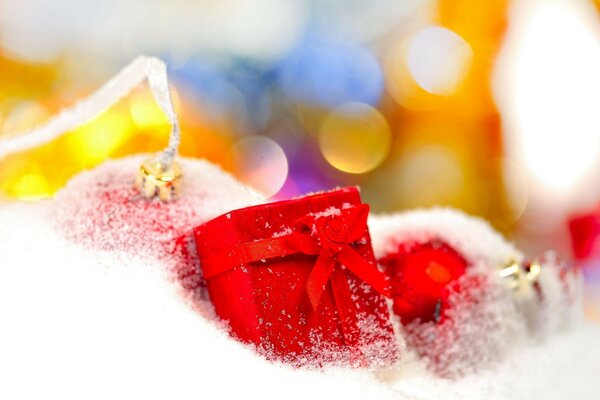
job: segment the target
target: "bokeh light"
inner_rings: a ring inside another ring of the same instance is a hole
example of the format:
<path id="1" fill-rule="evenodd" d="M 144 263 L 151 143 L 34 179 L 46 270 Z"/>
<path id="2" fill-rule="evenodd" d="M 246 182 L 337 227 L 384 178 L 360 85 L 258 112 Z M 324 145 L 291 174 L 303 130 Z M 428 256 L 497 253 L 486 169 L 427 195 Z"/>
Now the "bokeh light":
<path id="1" fill-rule="evenodd" d="M 302 0 L 281 1 L 277 0 L 232 0 L 206 3 L 181 0 L 158 1 L 150 3 L 143 0 L 132 0 L 125 2 L 116 0 L 71 2 L 66 0 L 57 0 L 50 4 L 42 0 L 24 0 L 13 2 L 0 2 L 2 9 L 0 16 L 0 46 L 21 57 L 38 62 L 52 60 L 58 57 L 67 49 L 87 48 L 92 43 L 96 54 L 107 56 L 116 53 L 131 56 L 141 52 L 159 53 L 167 51 L 188 55 L 200 49 L 268 61 L 277 58 L 295 44 L 298 36 L 303 32 L 306 22 L 307 4 Z"/>
<path id="2" fill-rule="evenodd" d="M 384 117 L 375 109 L 365 104 L 357 103 L 348 103 L 334 110 L 324 121 L 319 132 L 319 145 L 324 158 L 334 167 L 345 172 L 358 174 L 367 172 L 377 167 L 386 157 L 390 149 L 391 137 L 390 129 Z"/>
<path id="3" fill-rule="evenodd" d="M 575 189 L 600 159 L 600 113 L 597 108 L 600 103 L 600 30 L 596 16 L 592 17 L 591 5 L 580 0 L 548 2 L 520 2 L 521 13 L 501 60 L 496 85 L 496 93 L 507 121 L 507 133 L 511 152 L 522 160 L 534 182 L 544 190 L 550 190 L 556 193 L 567 193 Z M 598 191 L 598 184 L 584 189 Z"/>
<path id="4" fill-rule="evenodd" d="M 42 171 L 37 172 L 33 172 L 21 175 L 13 181 L 10 190 L 10 195 L 26 200 L 31 201 L 41 199 L 46 197 L 53 191 L 45 175 Z"/>
<path id="5" fill-rule="evenodd" d="M 409 207 L 430 206 L 445 204 L 451 205 L 459 202 L 464 188 L 465 179 L 460 159 L 454 150 L 445 146 L 429 144 L 417 144 L 406 149 L 396 163 L 397 179 L 394 183 L 394 190 L 401 195 L 404 201 Z"/>
<path id="6" fill-rule="evenodd" d="M 409 40 L 401 40 L 394 43 L 387 52 L 385 58 L 384 63 L 385 83 L 387 91 L 396 103 L 407 109 L 413 110 L 424 111 L 434 110 L 440 107 L 445 99 L 445 97 L 434 94 L 425 90 L 416 82 L 409 69 L 408 62 L 408 53 L 410 42 Z"/>
<path id="7" fill-rule="evenodd" d="M 220 37 L 222 41 L 220 45 L 229 49 L 236 54 L 258 58 L 262 60 L 271 60 L 276 59 L 287 51 L 290 47 L 294 45 L 298 37 L 302 32 L 305 24 L 306 4 L 300 0 L 281 1 L 277 0 L 256 0 L 251 2 L 246 0 L 232 0 L 234 1 L 218 2 L 210 7 L 202 7 L 214 10 L 212 17 L 216 19 L 209 24 L 212 28 L 227 26 L 228 29 L 221 29 L 211 38 L 214 40 Z"/>
<path id="8" fill-rule="evenodd" d="M 0 120 L 2 122 L 0 131 L 2 134 L 7 136 L 19 132 L 23 132 L 33 128 L 38 124 L 43 123 L 50 115 L 49 110 L 40 103 L 31 101 L 23 101 L 13 108 L 9 114 L 4 119 L 4 121 Z"/>
<path id="9" fill-rule="evenodd" d="M 237 141 L 229 152 L 227 159 L 228 166 L 232 169 L 234 174 L 240 181 L 254 189 L 266 197 L 270 197 L 274 195 L 281 189 L 285 182 L 288 174 L 288 164 L 286 156 L 282 148 L 273 140 L 263 136 L 248 136 Z"/>
<path id="10" fill-rule="evenodd" d="M 168 122 L 165 116 L 148 90 L 138 90 L 130 96 L 129 103 L 129 110 L 134 123 L 139 129 L 150 129 L 158 127 L 168 127 Z M 171 88 L 170 90 L 174 105 L 177 108 L 180 102 L 175 89 Z"/>
<path id="11" fill-rule="evenodd" d="M 454 92 L 466 74 L 472 58 L 472 49 L 464 39 L 451 30 L 437 26 L 430 26 L 419 31 L 412 39 L 409 44 L 407 58 L 408 68 L 413 78 L 424 90 L 437 95 L 449 95 Z"/>
<path id="12" fill-rule="evenodd" d="M 210 121 L 216 121 L 226 118 L 230 115 L 236 115 L 234 123 L 240 126 L 244 126 L 247 118 L 247 112 L 243 95 L 235 84 L 229 79 L 227 75 L 216 66 L 209 63 L 194 59 L 190 59 L 185 62 L 170 69 L 173 81 L 177 83 L 180 91 L 200 105 L 202 110 L 202 114 Z"/>
<path id="13" fill-rule="evenodd" d="M 98 117 L 91 123 L 85 125 L 75 131 L 67 137 L 69 145 L 72 149 L 72 153 L 81 164 L 92 165 L 105 159 L 111 155 L 119 146 L 123 144 L 129 134 L 133 133 L 134 127 L 130 119 L 120 113 L 104 113 Z"/>
<path id="14" fill-rule="evenodd" d="M 409 1 L 387 0 L 345 0 L 343 1 L 329 1 L 319 2 L 319 6 L 311 10 L 317 23 L 330 27 L 341 36 L 357 42 L 364 43 L 372 40 L 376 40 L 401 25 L 424 5 L 430 0 L 413 0 Z"/>
<path id="15" fill-rule="evenodd" d="M 381 69 L 377 60 L 370 50 L 363 46 L 336 40 L 318 39 L 309 36 L 295 48 L 282 62 L 278 72 L 280 85 L 287 95 L 292 99 L 299 102 L 312 103 L 322 106 L 335 107 L 347 102 L 361 102 L 374 105 L 379 101 L 383 88 L 383 78 Z"/>
<path id="16" fill-rule="evenodd" d="M 513 223 L 519 220 L 526 210 L 529 198 L 529 188 L 526 170 L 524 166 L 514 160 L 507 158 L 502 158 L 499 163 L 503 169 L 504 185 L 505 185 L 510 207 L 512 213 L 512 217 L 508 222 Z"/>

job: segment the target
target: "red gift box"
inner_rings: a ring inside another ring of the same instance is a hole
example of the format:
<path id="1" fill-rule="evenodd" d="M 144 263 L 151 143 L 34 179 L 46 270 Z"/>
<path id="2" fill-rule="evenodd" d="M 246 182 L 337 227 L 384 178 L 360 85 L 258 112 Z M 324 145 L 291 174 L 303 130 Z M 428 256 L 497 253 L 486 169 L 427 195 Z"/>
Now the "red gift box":
<path id="1" fill-rule="evenodd" d="M 198 227 L 194 231 L 202 271 L 215 312 L 230 324 L 233 335 L 244 342 L 253 343 L 269 358 L 283 359 L 298 364 L 348 361 L 354 365 L 387 364 L 397 358 L 397 348 L 384 297 L 389 295 L 389 280 L 377 267 L 367 226 L 368 205 L 362 204 L 357 188 L 349 188 L 232 211 Z"/>

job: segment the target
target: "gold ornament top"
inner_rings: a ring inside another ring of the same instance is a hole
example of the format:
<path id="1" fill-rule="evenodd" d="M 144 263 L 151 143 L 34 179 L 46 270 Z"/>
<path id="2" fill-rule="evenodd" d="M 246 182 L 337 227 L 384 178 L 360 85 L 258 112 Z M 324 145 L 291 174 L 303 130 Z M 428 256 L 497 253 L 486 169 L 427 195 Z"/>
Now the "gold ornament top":
<path id="1" fill-rule="evenodd" d="M 533 286 L 537 281 L 541 272 L 541 264 L 537 261 L 533 261 L 527 267 L 513 260 L 500 270 L 499 274 L 504 280 L 509 288 L 515 291 L 516 294 L 524 296 L 528 296 L 532 294 L 532 290 Z"/>
<path id="2" fill-rule="evenodd" d="M 181 169 L 175 162 L 169 165 L 162 162 L 157 158 L 151 158 L 144 161 L 140 167 L 139 174 L 136 181 L 136 185 L 141 192 L 148 198 L 152 198 L 157 196 L 163 201 L 167 201 L 171 200 L 179 194 L 182 174 Z"/>

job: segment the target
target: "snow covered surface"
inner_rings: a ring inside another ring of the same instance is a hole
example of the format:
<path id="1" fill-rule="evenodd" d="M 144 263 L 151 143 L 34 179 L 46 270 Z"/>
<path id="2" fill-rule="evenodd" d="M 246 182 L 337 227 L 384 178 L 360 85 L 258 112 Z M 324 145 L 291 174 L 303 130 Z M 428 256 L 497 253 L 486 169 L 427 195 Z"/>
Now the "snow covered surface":
<path id="1" fill-rule="evenodd" d="M 379 258 L 389 252 L 394 251 L 399 243 L 410 241 L 424 243 L 438 238 L 461 253 L 471 264 L 481 265 L 485 268 L 491 265 L 505 265 L 509 260 L 522 261 L 523 255 L 512 244 L 508 242 L 485 221 L 448 208 L 419 209 L 409 212 L 386 215 L 374 215 L 369 218 L 369 227 L 376 256 Z"/>
<path id="2" fill-rule="evenodd" d="M 389 215 L 370 216 L 369 225 L 376 257 L 381 258 L 397 251 L 400 245 L 441 241 L 449 245 L 460 253 L 469 265 L 467 274 L 458 281 L 458 289 L 449 297 L 453 307 L 446 313 L 450 317 L 437 323 L 412 323 L 400 330 L 400 336 L 407 341 L 408 348 L 419 354 L 422 360 L 440 375 L 454 379 L 474 376 L 508 362 L 515 348 L 526 348 L 537 342 L 542 342 L 548 338 L 568 332 L 582 322 L 582 278 L 580 273 L 566 268 L 560 264 L 553 253 L 549 252 L 541 257 L 542 271 L 538 281 L 538 295 L 533 287 L 514 293 L 506 288 L 505 282 L 498 275 L 499 268 L 515 260 L 522 261 L 524 256 L 485 221 L 452 209 L 442 208 L 433 208 Z"/>
<path id="3" fill-rule="evenodd" d="M 566 295 L 551 260 L 541 283 L 548 298 L 531 316 L 531 306 L 515 305 L 516 314 L 507 325 L 516 325 L 511 341 L 497 350 L 503 354 L 482 354 L 491 361 L 475 370 L 453 379 L 440 378 L 428 369 L 425 362 L 408 351 L 396 367 L 383 371 L 333 368 L 323 370 L 299 369 L 269 362 L 255 354 L 251 348 L 232 340 L 220 324 L 213 320 L 210 304 L 193 296 L 186 296 L 170 268 L 177 264 L 178 253 L 171 251 L 170 240 L 194 225 L 230 209 L 258 202 L 260 198 L 212 165 L 199 161 L 184 161 L 185 180 L 182 199 L 165 206 L 158 204 L 139 214 L 128 202 L 120 207 L 106 206 L 116 198 L 106 199 L 102 193 L 128 191 L 140 160 L 135 158 L 110 163 L 78 177 L 54 199 L 33 204 L 0 202 L 0 399 L 40 398 L 87 399 L 103 398 L 239 398 L 448 399 L 593 399 L 598 398 L 600 369 L 600 328 L 580 316 L 577 296 Z M 479 222 L 449 211 L 448 221 L 423 212 L 419 218 L 405 215 L 381 230 L 370 224 L 376 251 L 384 249 L 395 224 L 401 222 L 417 235 L 424 235 L 418 225 L 429 226 L 428 232 L 445 232 L 447 241 L 463 251 L 470 260 L 480 259 L 482 265 L 516 251 Z M 504 304 L 498 309 L 511 311 L 513 306 Z M 466 224 L 452 224 L 457 218 Z M 473 332 L 478 326 L 464 326 Z M 462 231 L 453 236 L 452 228 Z"/>

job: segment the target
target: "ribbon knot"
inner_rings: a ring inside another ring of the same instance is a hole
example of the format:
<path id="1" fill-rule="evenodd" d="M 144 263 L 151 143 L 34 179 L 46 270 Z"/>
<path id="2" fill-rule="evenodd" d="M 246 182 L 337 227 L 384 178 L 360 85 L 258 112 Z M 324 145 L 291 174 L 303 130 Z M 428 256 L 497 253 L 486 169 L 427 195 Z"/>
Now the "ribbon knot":
<path id="1" fill-rule="evenodd" d="M 366 243 L 367 221 L 369 206 L 363 204 L 345 209 L 335 209 L 330 212 L 304 217 L 296 222 L 293 234 L 288 237 L 290 246 L 305 254 L 312 255 L 319 255 L 309 276 L 306 286 L 307 293 L 312 307 L 316 312 L 321 297 L 336 267 L 344 267 L 369 284 L 378 292 L 388 297 L 391 296 L 387 277 L 380 272 L 375 265 L 371 264 L 359 255 L 351 246 L 362 242 Z"/>
<path id="2" fill-rule="evenodd" d="M 334 219 L 323 217 L 316 220 L 316 226 L 318 234 L 322 244 L 326 244 L 328 247 L 332 247 L 339 251 L 340 245 L 349 243 L 349 234 L 347 225 L 339 219 Z"/>

